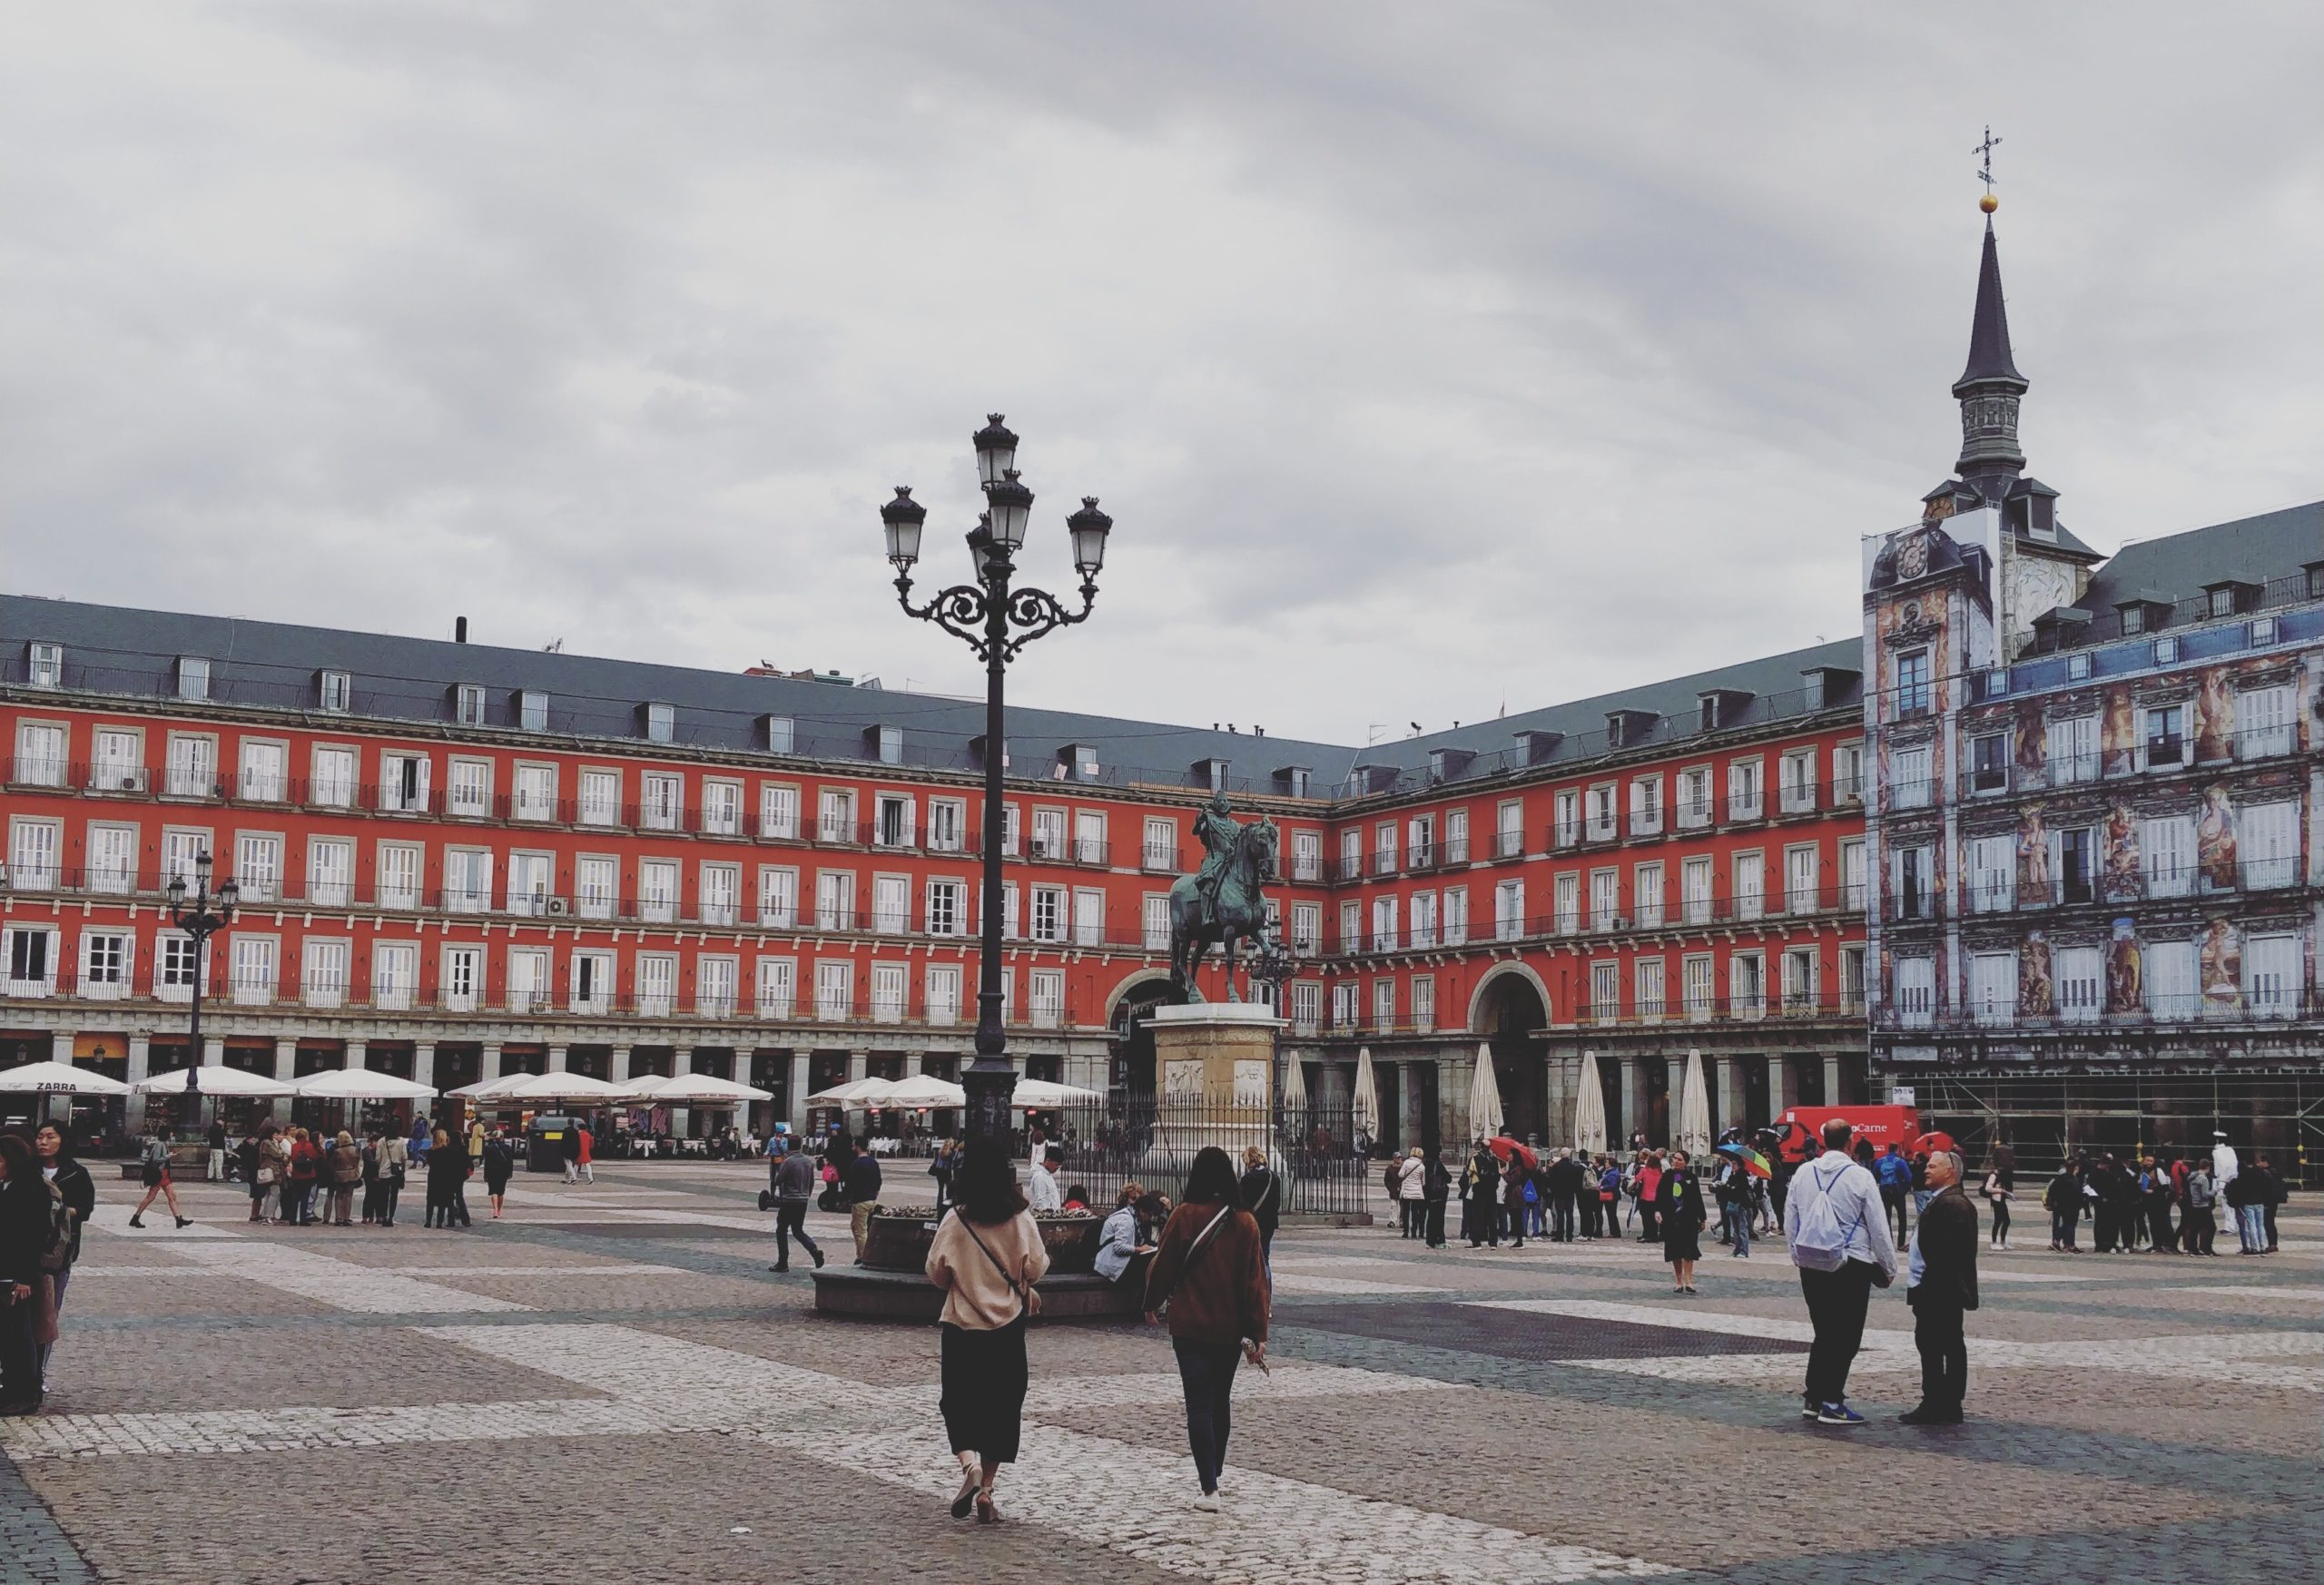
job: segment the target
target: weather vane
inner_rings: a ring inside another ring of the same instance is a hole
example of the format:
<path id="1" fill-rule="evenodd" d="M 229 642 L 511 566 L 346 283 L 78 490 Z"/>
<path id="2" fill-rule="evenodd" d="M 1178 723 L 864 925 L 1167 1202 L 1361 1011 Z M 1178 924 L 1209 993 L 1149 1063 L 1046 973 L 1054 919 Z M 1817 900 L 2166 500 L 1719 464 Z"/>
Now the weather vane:
<path id="1" fill-rule="evenodd" d="M 1993 135 L 1987 123 L 1982 143 L 1971 151 L 1981 154 L 1982 162 L 1978 173 L 1985 187 L 1985 192 L 1980 202 L 1980 207 L 1990 215 L 1997 208 L 1998 201 L 1993 194 L 1992 151 L 2004 141 Z"/>

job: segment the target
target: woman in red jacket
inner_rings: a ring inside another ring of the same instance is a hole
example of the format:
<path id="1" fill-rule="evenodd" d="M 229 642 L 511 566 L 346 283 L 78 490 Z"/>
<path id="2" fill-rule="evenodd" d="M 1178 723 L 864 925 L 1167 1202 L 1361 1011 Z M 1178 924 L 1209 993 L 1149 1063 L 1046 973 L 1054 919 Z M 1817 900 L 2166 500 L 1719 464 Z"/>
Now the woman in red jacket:
<path id="1" fill-rule="evenodd" d="M 1251 1214 L 1239 1208 L 1239 1187 L 1232 1162 L 1224 1149 L 1206 1146 L 1195 1157 L 1183 1200 L 1166 1224 L 1148 1273 L 1145 1305 L 1149 1324 L 1165 1306 L 1182 1382 L 1189 1437 L 1201 1488 L 1193 1506 L 1206 1512 L 1219 1511 L 1218 1485 L 1229 1434 L 1232 1384 L 1239 1359 L 1246 1357 L 1264 1370 L 1267 1329 L 1267 1296 L 1260 1231 Z"/>

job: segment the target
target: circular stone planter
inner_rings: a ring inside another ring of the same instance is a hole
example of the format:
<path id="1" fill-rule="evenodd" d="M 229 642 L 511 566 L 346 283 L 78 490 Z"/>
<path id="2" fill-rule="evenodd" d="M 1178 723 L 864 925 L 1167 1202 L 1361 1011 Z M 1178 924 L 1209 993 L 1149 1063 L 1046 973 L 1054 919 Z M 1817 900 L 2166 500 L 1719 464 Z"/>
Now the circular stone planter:
<path id="1" fill-rule="evenodd" d="M 933 1207 L 884 1207 L 870 1217 L 862 1265 L 875 1270 L 922 1272 L 939 1224 Z M 1043 1216 L 1036 1218 L 1049 1256 L 1051 1273 L 1059 1275 L 1091 1272 L 1102 1231 L 1102 1220 L 1087 1214 L 1076 1216 Z"/>

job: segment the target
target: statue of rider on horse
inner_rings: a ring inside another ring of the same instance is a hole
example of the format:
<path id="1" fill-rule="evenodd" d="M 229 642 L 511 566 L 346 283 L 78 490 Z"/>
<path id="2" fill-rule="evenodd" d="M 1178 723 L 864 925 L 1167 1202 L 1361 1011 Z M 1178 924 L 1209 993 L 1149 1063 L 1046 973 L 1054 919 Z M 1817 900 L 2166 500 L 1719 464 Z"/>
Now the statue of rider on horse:
<path id="1" fill-rule="evenodd" d="M 1206 853 L 1196 873 L 1179 877 L 1169 894 L 1171 972 L 1173 982 L 1190 1003 L 1204 1000 L 1196 983 L 1196 970 L 1214 942 L 1226 948 L 1227 999 L 1242 1001 L 1234 979 L 1239 941 L 1249 939 L 1263 951 L 1271 945 L 1263 883 L 1275 876 L 1281 834 L 1272 821 L 1237 822 L 1231 814 L 1223 788 L 1196 816 L 1193 829 Z"/>

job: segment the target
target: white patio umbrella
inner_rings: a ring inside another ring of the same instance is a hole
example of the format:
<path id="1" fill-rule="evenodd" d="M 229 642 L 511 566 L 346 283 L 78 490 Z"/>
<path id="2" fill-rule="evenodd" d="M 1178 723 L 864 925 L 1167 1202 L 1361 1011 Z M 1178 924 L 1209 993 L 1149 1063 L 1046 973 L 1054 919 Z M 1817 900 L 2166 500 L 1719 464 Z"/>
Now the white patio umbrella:
<path id="1" fill-rule="evenodd" d="M 300 1098 L 330 1100 L 379 1100 L 434 1098 L 436 1092 L 433 1087 L 387 1073 L 360 1068 L 326 1069 L 290 1082 Z"/>
<path id="2" fill-rule="evenodd" d="M 91 1069 L 56 1061 L 39 1061 L 0 1071 L 0 1092 L 122 1096 L 130 1094 L 130 1086 Z"/>
<path id="3" fill-rule="evenodd" d="M 1469 1107 L 1471 1134 L 1474 1139 L 1483 1139 L 1501 1135 L 1503 1126 L 1503 1114 L 1489 1043 L 1481 1042 L 1474 1065 Z"/>
<path id="4" fill-rule="evenodd" d="M 876 1078 L 867 1078 L 831 1088 L 805 1098 L 804 1105 L 812 1108 L 841 1108 L 859 1109 L 883 1106 L 890 1081 Z"/>
<path id="5" fill-rule="evenodd" d="M 297 1094 L 291 1085 L 231 1067 L 204 1064 L 199 1068 L 198 1093 L 206 1098 L 226 1097 L 280 1098 Z M 184 1094 L 189 1087 L 189 1075 L 195 1070 L 181 1068 L 148 1078 L 131 1086 L 131 1089 L 148 1094 Z"/>
<path id="6" fill-rule="evenodd" d="M 623 1088 L 632 1097 L 642 1096 L 655 1103 L 710 1108 L 734 1107 L 757 1100 L 773 1099 L 773 1092 L 712 1075 L 690 1073 L 665 1078 L 655 1078 L 652 1088 L 641 1091 L 637 1087 L 644 1079 Z"/>
<path id="7" fill-rule="evenodd" d="M 478 1101 L 502 1096 L 538 1076 L 523 1073 L 514 1073 L 458 1088 L 445 1092 L 448 1098 Z"/>
<path id="8" fill-rule="evenodd" d="M 1604 1153 L 1608 1147 L 1605 1104 L 1601 1079 L 1594 1051 L 1582 1053 L 1573 1129 L 1575 1149 L 1586 1157 Z"/>
<path id="9" fill-rule="evenodd" d="M 889 1085 L 883 1105 L 905 1108 L 960 1108 L 966 1105 L 966 1094 L 962 1086 L 923 1073 Z"/>
<path id="10" fill-rule="evenodd" d="M 1281 1103 L 1286 1110 L 1304 1109 L 1309 1105 L 1309 1099 L 1304 1074 L 1304 1064 L 1295 1054 L 1287 1058 L 1285 1065 L 1286 1071 Z"/>
<path id="11" fill-rule="evenodd" d="M 1069 1107 L 1080 1102 L 1103 1099 L 1103 1096 L 1098 1091 L 1052 1081 L 1019 1078 L 1015 1085 L 1010 1104 L 1013 1109 L 1050 1109 Z"/>
<path id="12" fill-rule="evenodd" d="M 632 1098 L 622 1087 L 571 1071 L 553 1071 L 529 1077 L 494 1098 L 526 1103 L 554 1101 L 601 1102 L 615 1105 Z"/>
<path id="13" fill-rule="evenodd" d="M 1381 1110 L 1372 1056 L 1368 1047 L 1360 1048 L 1354 1078 L 1352 1103 L 1352 1121 L 1356 1133 L 1368 1139 L 1376 1138 Z"/>
<path id="14" fill-rule="evenodd" d="M 1676 1144 L 1692 1157 L 1707 1154 L 1712 1146 L 1707 1088 L 1699 1048 L 1690 1048 L 1682 1083 L 1679 1116 L 1675 1137 Z"/>

